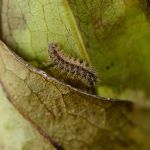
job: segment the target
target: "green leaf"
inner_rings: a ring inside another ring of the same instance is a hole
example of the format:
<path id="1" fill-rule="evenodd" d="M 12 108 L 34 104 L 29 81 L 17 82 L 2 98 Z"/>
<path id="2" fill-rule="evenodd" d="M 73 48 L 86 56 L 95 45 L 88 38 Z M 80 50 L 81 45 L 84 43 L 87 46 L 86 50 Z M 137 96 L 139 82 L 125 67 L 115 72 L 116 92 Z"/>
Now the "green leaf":
<path id="1" fill-rule="evenodd" d="M 141 99 L 142 102 L 145 99 L 149 99 L 150 79 L 150 68 L 149 70 L 150 62 L 150 44 L 149 40 L 150 36 L 149 13 L 149 1 L 133 0 L 135 1 L 125 0 L 126 1 L 120 0 L 96 0 L 92 1 L 88 0 L 86 2 L 83 0 L 78 0 L 74 1 L 72 0 L 70 4 L 71 4 L 71 8 L 79 26 L 80 30 L 86 46 L 89 50 L 88 52 L 91 59 L 92 63 L 97 69 L 102 81 L 101 84 L 105 86 L 100 88 L 101 93 L 106 96 L 110 95 L 114 97 L 133 99 Z"/>
<path id="2" fill-rule="evenodd" d="M 70 1 L 62 0 L 40 0 L 36 1 L 32 0 L 29 1 L 25 0 L 10 0 L 12 1 L 2 0 L 1 13 L 1 28 L 2 39 L 21 56 L 36 66 L 42 67 L 48 59 L 47 48 L 48 43 L 55 41 L 61 45 L 67 53 L 71 53 L 71 55 L 75 55 L 91 63 L 96 69 L 101 81 L 99 89 L 100 95 L 103 95 L 107 97 L 112 97 L 130 99 L 139 99 L 142 101 L 149 99 L 150 77 L 149 64 L 150 54 L 150 46 L 149 37 L 150 33 L 149 20 L 149 3 L 147 0 L 146 2 L 137 0 L 133 1 L 113 0 L 93 0 L 95 1 L 87 0 L 86 2 L 83 0 Z"/>
<path id="3" fill-rule="evenodd" d="M 36 1 L 32 0 L 31 1 L 23 0 L 12 0 L 10 1 L 3 1 L 2 6 L 2 38 L 22 56 L 28 60 L 39 61 L 37 62 L 43 63 L 43 61 L 47 60 L 47 53 L 48 43 L 53 42 L 57 42 L 62 44 L 66 50 L 70 51 L 77 54 L 78 56 L 88 60 L 89 59 L 85 48 L 79 31 L 67 1 L 55 0 L 50 1 L 48 0 L 40 0 Z"/>
<path id="4" fill-rule="evenodd" d="M 106 150 L 119 148 L 123 149 L 125 145 L 129 149 L 136 149 L 140 147 L 140 149 L 150 148 L 149 142 L 150 134 L 149 123 L 150 111 L 149 107 L 139 107 L 127 101 L 121 101 L 93 96 L 82 92 L 58 81 L 39 69 L 33 67 L 23 60 L 13 52 L 11 51 L 1 42 L 0 45 L 0 78 L 3 87 L 8 96 L 9 100 L 14 106 L 33 126 L 45 139 L 57 149 L 77 149 L 102 149 L 105 145 Z"/>

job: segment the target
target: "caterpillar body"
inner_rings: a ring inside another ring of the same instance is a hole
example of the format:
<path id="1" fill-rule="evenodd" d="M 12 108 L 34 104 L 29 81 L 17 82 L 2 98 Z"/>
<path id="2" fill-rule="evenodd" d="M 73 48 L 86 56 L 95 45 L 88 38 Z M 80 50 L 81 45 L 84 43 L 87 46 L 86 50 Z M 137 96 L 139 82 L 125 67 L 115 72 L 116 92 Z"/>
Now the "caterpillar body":
<path id="1" fill-rule="evenodd" d="M 97 78 L 96 74 L 92 68 L 86 63 L 82 61 L 75 58 L 66 56 L 61 50 L 58 44 L 56 43 L 50 43 L 49 46 L 48 50 L 49 56 L 50 57 L 55 68 L 57 69 L 68 78 L 71 78 L 75 80 L 79 83 L 79 82 L 82 83 L 89 88 L 93 88 L 95 85 Z"/>

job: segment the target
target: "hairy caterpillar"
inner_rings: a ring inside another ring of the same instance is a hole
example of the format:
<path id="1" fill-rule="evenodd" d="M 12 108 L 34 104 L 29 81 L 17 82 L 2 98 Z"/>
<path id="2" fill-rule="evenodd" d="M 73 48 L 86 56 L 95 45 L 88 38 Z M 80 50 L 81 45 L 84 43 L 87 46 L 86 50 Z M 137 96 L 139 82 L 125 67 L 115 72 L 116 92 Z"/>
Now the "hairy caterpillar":
<path id="1" fill-rule="evenodd" d="M 50 58 L 51 58 L 52 62 L 56 69 L 60 70 L 60 72 L 69 78 L 73 78 L 74 79 L 79 83 L 79 82 L 90 88 L 93 88 L 95 85 L 97 78 L 96 74 L 88 65 L 88 64 L 75 58 L 66 56 L 63 53 L 60 49 L 59 45 L 56 43 L 50 43 L 49 46 L 48 50 Z"/>

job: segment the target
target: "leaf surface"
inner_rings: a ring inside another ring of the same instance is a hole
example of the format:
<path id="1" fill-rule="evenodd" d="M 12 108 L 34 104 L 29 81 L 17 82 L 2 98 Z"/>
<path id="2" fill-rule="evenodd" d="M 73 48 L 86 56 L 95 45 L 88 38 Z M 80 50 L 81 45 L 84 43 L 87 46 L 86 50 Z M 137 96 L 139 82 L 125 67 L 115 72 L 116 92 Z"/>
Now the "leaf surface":
<path id="1" fill-rule="evenodd" d="M 150 117 L 150 112 L 148 108 L 137 106 L 127 101 L 121 101 L 89 95 L 62 83 L 51 77 L 44 72 L 38 69 L 33 67 L 23 60 L 13 52 L 11 51 L 1 42 L 0 45 L 0 75 L 1 83 L 8 96 L 9 100 L 14 106 L 33 126 L 45 139 L 57 149 L 94 149 L 100 149 L 105 146 L 105 150 L 121 148 L 122 150 L 125 147 L 129 149 L 136 149 L 139 145 L 143 150 L 146 146 L 149 148 L 148 140 L 150 131 L 148 125 L 150 120 L 142 116 L 146 111 L 147 117 Z M 147 134 L 145 137 L 145 131 Z"/>
<path id="2" fill-rule="evenodd" d="M 37 131 L 33 128 L 27 120 L 25 120 L 11 104 L 8 99 L 5 92 L 4 91 L 0 85 L 0 150 L 37 150 L 37 146 L 38 148 L 38 150 L 48 149 L 53 150 L 55 150 L 54 146 L 52 145 L 41 137 Z"/>
<path id="3" fill-rule="evenodd" d="M 8 49 L 1 41 L 0 46 L 0 79 L 3 90 L 1 90 L 0 97 L 1 103 L 0 107 L 1 117 L 10 115 L 8 99 L 20 113 L 32 124 L 33 128 L 27 123 L 30 129 L 28 133 L 25 125 L 22 130 L 32 136 L 31 139 L 26 138 L 20 143 L 26 143 L 25 146 L 18 147 L 18 150 L 23 149 L 32 150 L 38 147 L 38 150 L 43 149 L 102 149 L 128 149 L 135 150 L 133 149 L 149 150 L 150 146 L 149 142 L 150 134 L 149 122 L 150 114 L 149 92 L 150 86 L 150 50 L 150 44 L 149 39 L 150 31 L 149 22 L 150 24 L 149 1 L 133 0 L 92 0 L 69 0 L 0 0 L 0 38 L 12 49 L 23 58 L 21 58 L 13 52 Z M 65 52 L 83 59 L 90 63 L 96 69 L 100 79 L 99 94 L 106 97 L 110 97 L 119 98 L 120 100 L 93 96 L 82 92 L 51 77 L 41 70 L 34 68 L 31 64 L 43 69 L 47 63 L 48 59 L 47 47 L 50 42 L 55 42 L 59 43 Z M 17 111 L 13 110 L 12 114 L 14 121 L 10 121 L 2 119 L 0 127 L 2 127 L 0 141 L 0 149 L 5 147 L 5 150 L 10 150 L 9 146 L 13 146 L 13 144 L 5 145 L 3 141 L 8 141 L 11 135 L 5 136 L 6 129 L 4 124 L 10 124 L 15 123 L 10 127 L 14 128 L 17 116 Z M 24 124 L 21 117 L 17 119 Z M 18 145 L 14 145 L 14 149 L 17 150 Z M 127 99 L 131 102 L 121 100 L 122 99 Z M 7 106 L 5 113 L 5 101 Z M 24 136 L 24 134 L 19 134 L 19 136 Z M 36 137 L 33 141 L 32 137 Z"/>
<path id="4" fill-rule="evenodd" d="M 30 0 L 1 0 L 1 32 L 1 37 L 7 45 L 14 49 L 18 54 L 36 66 L 43 67 L 48 58 L 47 47 L 48 43 L 55 42 L 53 41 L 60 43 L 65 52 L 83 59 L 92 64 L 96 69 L 100 79 L 99 94 L 108 97 L 112 97 L 122 99 L 134 100 L 142 102 L 149 100 L 150 76 L 149 66 L 150 52 L 150 46 L 149 37 L 150 33 L 149 20 L 149 1 L 144 2 L 139 0 L 129 1 L 131 0 L 93 0 L 95 1 L 87 0 L 69 0 L 71 1 L 63 0 L 36 0 L 38 1 Z"/>

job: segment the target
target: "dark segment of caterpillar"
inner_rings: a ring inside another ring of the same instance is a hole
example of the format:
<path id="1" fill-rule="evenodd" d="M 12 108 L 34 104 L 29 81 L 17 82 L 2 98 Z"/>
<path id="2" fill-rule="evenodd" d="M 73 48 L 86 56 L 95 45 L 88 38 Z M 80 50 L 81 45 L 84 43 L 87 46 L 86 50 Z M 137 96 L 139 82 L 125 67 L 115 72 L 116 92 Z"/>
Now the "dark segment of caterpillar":
<path id="1" fill-rule="evenodd" d="M 78 81 L 83 83 L 84 84 L 89 88 L 94 87 L 97 79 L 96 73 L 90 68 L 88 64 L 75 58 L 66 56 L 65 55 L 60 49 L 59 45 L 56 43 L 52 43 L 50 44 L 48 49 L 49 55 L 56 69 L 60 70 L 61 73 L 65 75 L 69 78 L 72 78 Z"/>

